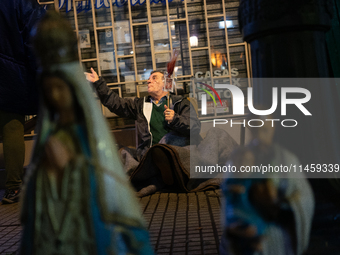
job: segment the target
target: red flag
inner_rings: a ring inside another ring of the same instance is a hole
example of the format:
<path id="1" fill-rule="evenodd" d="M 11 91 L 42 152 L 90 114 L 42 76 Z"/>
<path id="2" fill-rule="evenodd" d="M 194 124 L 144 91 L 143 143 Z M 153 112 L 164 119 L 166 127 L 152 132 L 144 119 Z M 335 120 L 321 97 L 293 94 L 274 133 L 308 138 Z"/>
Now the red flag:
<path id="1" fill-rule="evenodd" d="M 178 56 L 178 51 L 175 49 L 174 48 L 172 56 L 170 60 L 167 65 L 167 69 L 168 77 L 170 78 L 174 71 L 175 65 L 176 65 L 176 61 Z"/>

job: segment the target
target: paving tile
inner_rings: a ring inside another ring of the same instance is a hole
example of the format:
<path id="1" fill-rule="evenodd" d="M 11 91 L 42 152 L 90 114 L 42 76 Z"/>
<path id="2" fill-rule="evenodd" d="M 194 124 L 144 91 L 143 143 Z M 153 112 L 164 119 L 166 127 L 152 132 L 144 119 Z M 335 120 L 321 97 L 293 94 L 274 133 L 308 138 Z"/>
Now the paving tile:
<path id="1" fill-rule="evenodd" d="M 179 251 L 181 252 L 177 252 L 174 254 L 179 255 L 186 255 L 188 254 L 184 251 Z"/>
<path id="2" fill-rule="evenodd" d="M 216 249 L 216 245 L 214 244 L 206 244 L 208 245 L 204 245 L 204 249 L 208 250 L 211 249 Z"/>
<path id="3" fill-rule="evenodd" d="M 201 250 L 194 250 L 196 251 L 191 251 L 187 253 L 190 255 L 202 255 L 202 254 Z"/>
<path id="4" fill-rule="evenodd" d="M 188 253 L 191 254 L 194 252 L 200 252 L 200 255 L 202 250 L 200 246 L 191 246 L 193 247 L 189 246 L 188 249 Z"/>
<path id="5" fill-rule="evenodd" d="M 178 252 L 184 251 L 185 253 L 185 247 L 181 247 L 175 246 L 172 250 L 174 253 L 175 251 L 177 255 L 177 251 Z"/>

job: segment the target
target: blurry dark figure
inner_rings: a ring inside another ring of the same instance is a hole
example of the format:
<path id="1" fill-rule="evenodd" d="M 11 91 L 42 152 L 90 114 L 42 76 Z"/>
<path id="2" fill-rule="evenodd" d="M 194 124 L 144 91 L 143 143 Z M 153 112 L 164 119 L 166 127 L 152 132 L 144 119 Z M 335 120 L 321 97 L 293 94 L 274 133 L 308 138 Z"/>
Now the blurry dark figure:
<path id="1" fill-rule="evenodd" d="M 221 254 L 230 254 L 251 255 L 255 254 L 272 255 L 283 255 L 302 254 L 308 246 L 312 218 L 314 210 L 314 200 L 311 188 L 308 182 L 301 173 L 296 173 L 268 171 L 266 174 L 250 172 L 242 173 L 238 172 L 228 176 L 222 186 L 224 197 L 224 204 L 222 215 L 224 232 L 222 237 L 220 250 Z M 273 143 L 274 129 L 271 122 L 265 122 L 264 126 L 251 128 L 253 140 L 246 147 L 242 147 L 233 152 L 230 163 L 240 171 L 241 167 L 251 169 L 252 166 L 282 166 L 299 165 L 299 161 L 296 156 L 277 144 Z"/>
<path id="2" fill-rule="evenodd" d="M 13 0 L 9 1 L 2 1 L 0 7 L 0 75 L 1 79 L 0 88 L 0 135 L 2 135 L 6 176 L 6 191 L 1 203 L 13 203 L 18 201 L 19 197 L 22 180 L 24 159 L 25 155 L 24 134 L 24 127 L 25 115 L 32 115 L 37 113 L 38 103 L 38 95 L 35 82 L 36 64 L 29 45 L 30 31 L 36 22 L 46 11 L 38 4 L 36 0 Z"/>

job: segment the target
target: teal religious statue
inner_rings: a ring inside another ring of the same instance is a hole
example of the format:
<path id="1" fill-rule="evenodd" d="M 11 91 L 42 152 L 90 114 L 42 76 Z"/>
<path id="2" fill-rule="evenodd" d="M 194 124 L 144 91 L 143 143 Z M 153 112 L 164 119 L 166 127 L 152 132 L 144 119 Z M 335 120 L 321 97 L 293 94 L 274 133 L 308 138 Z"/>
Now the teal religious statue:
<path id="1" fill-rule="evenodd" d="M 266 166 L 277 169 L 281 166 L 300 165 L 297 157 L 274 141 L 275 128 L 270 121 L 259 127 L 251 127 L 252 140 L 247 146 L 238 148 L 232 153 L 228 164 L 234 166 L 236 171 L 227 175 L 222 185 L 223 196 L 222 203 L 222 222 L 223 233 L 220 246 L 220 254 L 241 255 L 254 255 L 258 254 L 265 255 L 300 255 L 304 253 L 308 246 L 314 207 L 314 199 L 312 190 L 308 181 L 302 173 L 289 172 L 269 171 L 264 175 L 263 172 L 251 171 L 253 166 Z M 258 116 L 250 115 L 248 119 L 276 119 L 271 116 Z"/>
<path id="2" fill-rule="evenodd" d="M 21 248 L 21 254 L 149 254 L 153 254 L 153 250 L 149 242 L 149 237 L 140 210 L 136 196 L 124 172 L 106 122 L 95 99 L 89 83 L 85 79 L 83 70 L 80 66 L 77 57 L 77 42 L 72 28 L 56 13 L 48 13 L 39 25 L 34 40 L 36 50 L 42 69 L 39 82 L 41 93 L 38 133 L 26 183 L 22 205 L 21 219 L 23 224 L 23 232 Z"/>

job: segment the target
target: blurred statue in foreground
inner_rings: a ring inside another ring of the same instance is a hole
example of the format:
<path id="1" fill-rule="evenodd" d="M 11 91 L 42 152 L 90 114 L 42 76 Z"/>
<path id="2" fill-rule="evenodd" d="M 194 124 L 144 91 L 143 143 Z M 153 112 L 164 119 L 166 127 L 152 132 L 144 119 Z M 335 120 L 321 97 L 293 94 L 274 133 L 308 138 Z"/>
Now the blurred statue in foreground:
<path id="1" fill-rule="evenodd" d="M 266 174 L 251 172 L 238 172 L 227 176 L 222 186 L 224 197 L 224 202 L 222 214 L 223 228 L 220 250 L 220 254 L 230 254 L 251 255 L 255 254 L 272 255 L 284 255 L 301 254 L 307 249 L 314 207 L 314 198 L 309 184 L 302 174 L 296 173 L 268 171 Z M 251 127 L 253 140 L 246 147 L 242 147 L 234 151 L 229 162 L 239 170 L 252 169 L 252 166 L 281 166 L 299 165 L 298 159 L 291 153 L 277 144 L 273 143 L 274 128 L 271 121 L 265 121 L 263 127 Z M 253 118 L 259 120 L 259 115 Z"/>
<path id="2" fill-rule="evenodd" d="M 86 81 L 82 70 L 77 59 L 77 41 L 73 31 L 67 22 L 61 19 L 57 13 L 52 12 L 47 14 L 38 26 L 34 42 L 42 67 L 42 72 L 40 76 L 41 106 L 39 117 L 39 130 L 34 150 L 24 194 L 21 219 L 24 226 L 21 249 L 21 254 L 152 254 L 153 250 L 149 244 L 149 239 L 134 192 L 129 183 L 124 173 L 106 123 L 94 98 L 90 86 Z"/>

